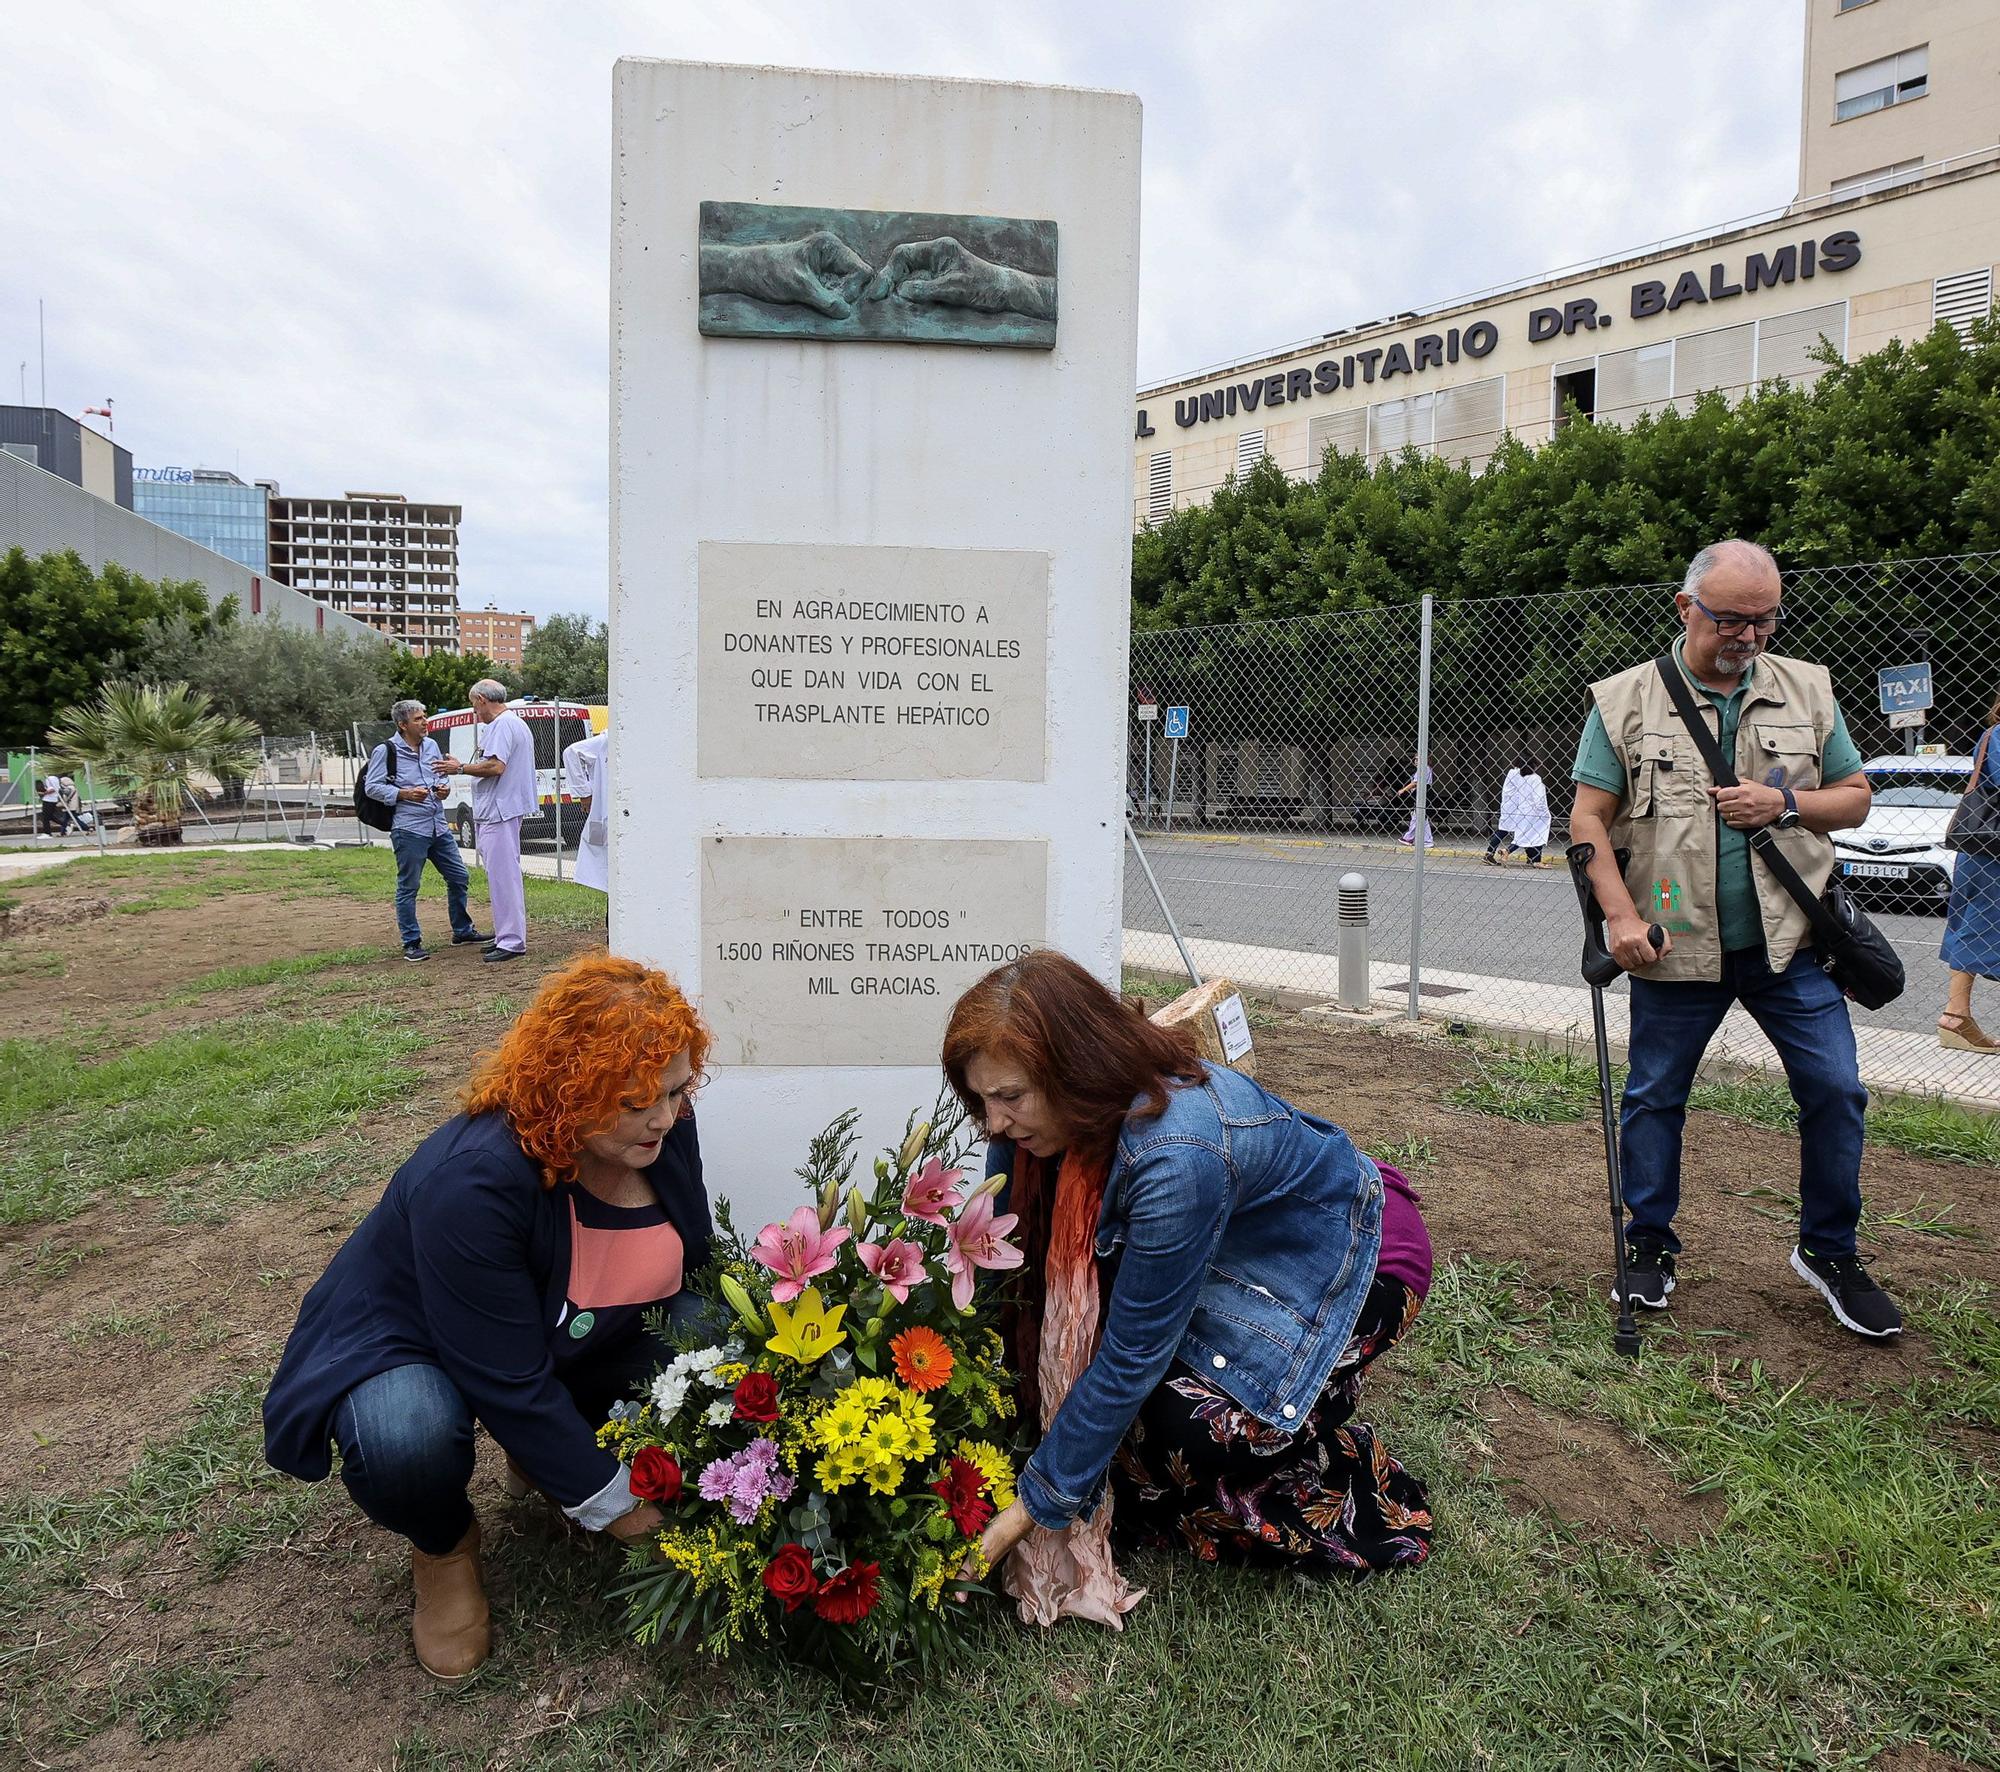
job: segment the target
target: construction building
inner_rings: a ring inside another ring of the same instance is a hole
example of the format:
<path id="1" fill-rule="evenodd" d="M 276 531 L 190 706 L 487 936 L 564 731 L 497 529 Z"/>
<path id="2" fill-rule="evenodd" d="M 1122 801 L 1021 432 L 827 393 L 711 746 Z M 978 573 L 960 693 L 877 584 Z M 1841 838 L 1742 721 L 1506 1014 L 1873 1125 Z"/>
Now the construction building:
<path id="1" fill-rule="evenodd" d="M 349 490 L 339 497 L 285 497 L 274 491 L 269 501 L 269 576 L 363 622 L 405 645 L 413 655 L 454 654 L 459 650 L 458 603 L 458 505 L 412 502 L 401 494 Z"/>

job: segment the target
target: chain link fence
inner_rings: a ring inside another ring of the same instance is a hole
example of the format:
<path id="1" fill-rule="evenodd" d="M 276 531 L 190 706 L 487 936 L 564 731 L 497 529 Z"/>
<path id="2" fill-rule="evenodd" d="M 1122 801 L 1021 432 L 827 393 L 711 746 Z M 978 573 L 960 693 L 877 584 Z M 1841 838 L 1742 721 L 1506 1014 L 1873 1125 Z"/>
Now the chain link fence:
<path id="1" fill-rule="evenodd" d="M 1323 1003 L 1339 994 L 1343 878 L 1365 877 L 1368 1005 L 1546 1039 L 1588 1030 L 1588 998 L 1578 974 L 1581 923 L 1563 860 L 1576 754 L 1591 683 L 1663 651 L 1679 633 L 1671 584 L 1649 584 L 1500 599 L 1446 600 L 1242 625 L 1134 633 L 1127 805 L 1165 899 L 1202 972 Z M 1876 1013 L 1855 1012 L 1865 1074 L 1875 1086 L 2000 1104 L 2000 1056 L 1941 1047 L 1937 1023 L 1953 984 L 1941 946 L 1953 904 L 1951 959 L 1959 971 L 2000 975 L 2000 862 L 1970 863 L 1942 845 L 2000 686 L 2000 553 L 1787 571 L 1777 651 L 1826 665 L 1875 792 L 1867 824 L 1835 838 L 1841 873 L 1901 952 L 1910 982 L 1901 1000 Z M 1145 871 L 1129 854 L 1125 890 L 1127 963 L 1172 972 L 1181 960 Z M 1716 1050 L 1724 1060 L 1764 1068 L 1776 1057 L 1740 1010 L 1726 1024 Z M 1547 802 L 1545 833 L 1535 792 L 1508 798 L 1515 842 L 1496 839 L 1509 769 L 1532 764 Z M 1989 986 L 1972 1010 L 2000 1030 L 2000 999 Z M 1929 665 L 1929 697 L 1916 691 L 1916 665 Z M 1622 1031 L 1623 991 L 1611 1003 L 1614 1032 Z"/>

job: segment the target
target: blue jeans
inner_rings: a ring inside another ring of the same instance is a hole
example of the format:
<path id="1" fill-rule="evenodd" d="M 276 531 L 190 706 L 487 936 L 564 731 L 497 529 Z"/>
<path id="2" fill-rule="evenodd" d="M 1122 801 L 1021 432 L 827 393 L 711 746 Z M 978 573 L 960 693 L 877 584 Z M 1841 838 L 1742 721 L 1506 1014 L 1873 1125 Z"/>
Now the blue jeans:
<path id="1" fill-rule="evenodd" d="M 1740 1001 L 1778 1051 L 1799 1114 L 1801 1245 L 1816 1255 L 1852 1255 L 1861 1208 L 1860 1172 L 1867 1092 L 1859 1078 L 1854 1035 L 1843 993 L 1805 950 L 1780 974 L 1770 971 L 1763 947 L 1725 953 L 1721 981 L 1656 981 L 1634 974 L 1631 980 L 1630 1070 L 1621 1113 L 1622 1171 L 1629 1235 L 1650 1237 L 1677 1253 L 1681 1246 L 1671 1227 L 1680 1200 L 1682 1139 L 1688 1095 L 1707 1045 L 1732 1005 Z"/>
<path id="2" fill-rule="evenodd" d="M 397 865 L 395 907 L 400 937 L 405 947 L 419 944 L 422 936 L 415 905 L 426 860 L 434 866 L 446 883 L 449 918 L 454 935 L 465 936 L 477 933 L 468 906 L 468 872 L 453 836 L 446 832 L 435 835 L 418 831 L 392 830 L 391 837 Z"/>
<path id="3" fill-rule="evenodd" d="M 335 1407 L 332 1433 L 341 1455 L 341 1479 L 353 1501 L 372 1522 L 407 1539 L 428 1555 L 445 1555 L 461 1540 L 474 1515 L 466 1490 L 474 1468 L 473 1413 L 447 1374 L 435 1364 L 404 1364 L 357 1384 Z M 608 1414 L 612 1403 L 625 1397 L 672 1357 L 673 1349 L 643 1331 L 601 1359 L 572 1367 L 560 1376 L 584 1420 L 594 1429 Z"/>

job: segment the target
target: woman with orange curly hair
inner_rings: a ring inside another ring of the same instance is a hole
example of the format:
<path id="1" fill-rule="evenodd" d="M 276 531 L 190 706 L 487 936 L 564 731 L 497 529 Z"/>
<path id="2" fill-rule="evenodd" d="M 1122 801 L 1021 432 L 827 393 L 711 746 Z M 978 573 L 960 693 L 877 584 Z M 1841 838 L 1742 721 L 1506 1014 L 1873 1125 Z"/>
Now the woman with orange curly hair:
<path id="1" fill-rule="evenodd" d="M 595 1438 L 608 1409 L 668 1357 L 641 1317 L 657 1307 L 675 1316 L 693 1307 L 681 1280 L 707 1263 L 712 1230 L 690 1100 L 708 1050 L 708 1031 L 669 978 L 634 961 L 598 953 L 554 973 L 469 1080 L 459 1113 L 421 1143 L 306 1297 L 264 1405 L 266 1458 L 277 1468 L 311 1482 L 328 1476 L 337 1444 L 343 1484 L 370 1520 L 412 1541 L 416 1658 L 435 1678 L 460 1679 L 487 1659 L 491 1631 L 478 1561 L 479 1529 L 466 1489 L 474 1467 L 473 1423 L 482 1423 L 506 1455 L 510 1493 L 537 1486 L 581 1526 L 634 1542 L 658 1527 L 658 1484 L 635 1490 L 631 1472 Z"/>

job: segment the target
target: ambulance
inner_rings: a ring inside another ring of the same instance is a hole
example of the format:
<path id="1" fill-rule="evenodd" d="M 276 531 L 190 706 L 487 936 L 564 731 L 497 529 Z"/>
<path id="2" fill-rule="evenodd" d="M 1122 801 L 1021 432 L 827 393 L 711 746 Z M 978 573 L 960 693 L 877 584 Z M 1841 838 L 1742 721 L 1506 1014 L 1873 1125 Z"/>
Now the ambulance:
<path id="1" fill-rule="evenodd" d="M 581 801 L 564 779 L 558 801 L 558 763 L 563 748 L 597 730 L 593 705 L 580 702 L 524 698 L 508 702 L 508 710 L 524 719 L 533 738 L 538 812 L 522 822 L 522 839 L 554 839 L 559 806 L 564 847 L 573 848 L 583 825 Z M 464 762 L 474 758 L 481 729 L 470 707 L 439 712 L 429 716 L 427 731 L 445 753 Z M 448 777 L 449 789 L 443 805 L 461 848 L 474 848 L 473 777 L 459 774 Z"/>

